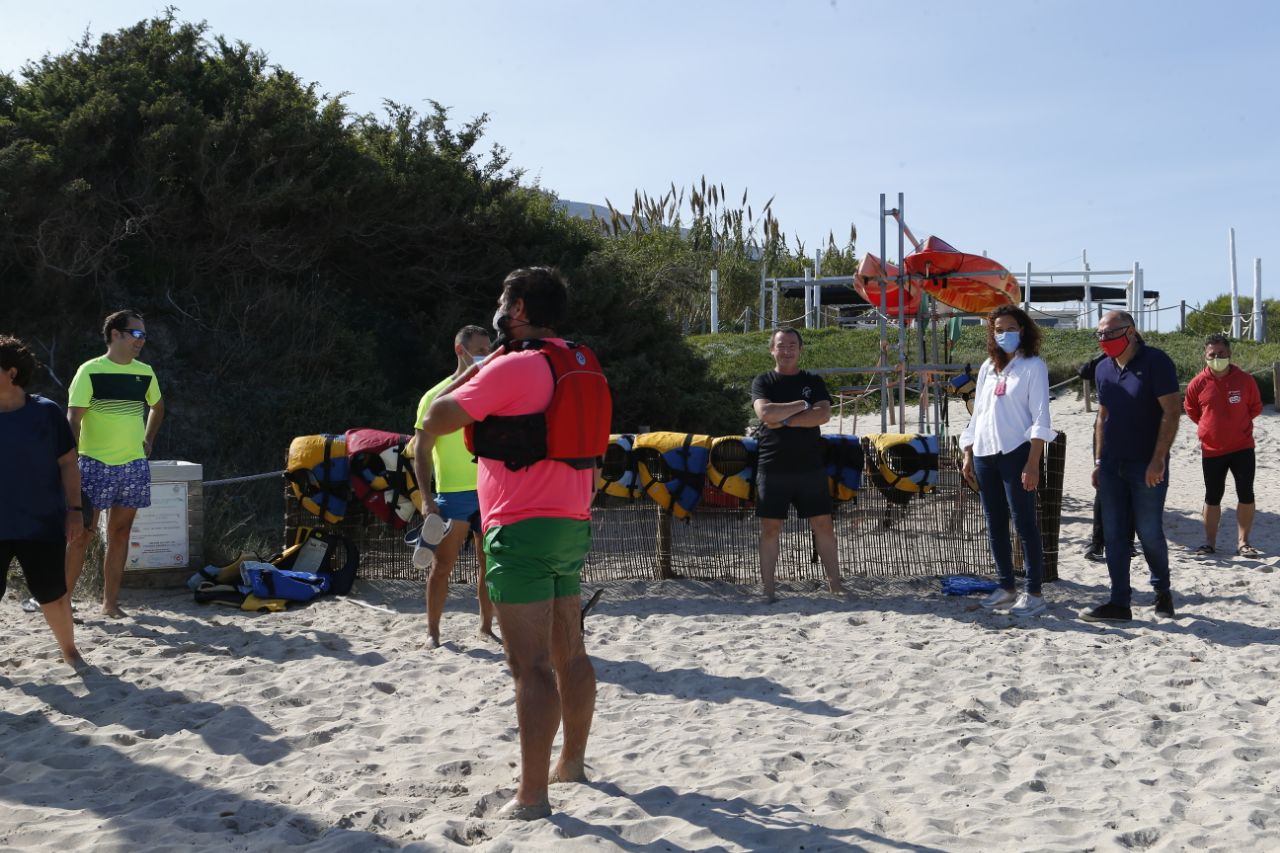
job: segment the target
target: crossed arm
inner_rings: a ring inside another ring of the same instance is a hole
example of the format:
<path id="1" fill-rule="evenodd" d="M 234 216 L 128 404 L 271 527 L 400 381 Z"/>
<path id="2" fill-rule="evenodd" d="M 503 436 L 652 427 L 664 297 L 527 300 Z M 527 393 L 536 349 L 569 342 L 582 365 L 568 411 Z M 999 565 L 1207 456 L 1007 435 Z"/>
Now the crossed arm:
<path id="1" fill-rule="evenodd" d="M 761 398 L 754 401 L 753 406 L 757 416 L 766 427 L 776 429 L 784 426 L 801 427 L 814 427 L 824 425 L 831 418 L 831 403 L 823 399 L 810 407 L 805 400 L 800 400 L 777 404 Z"/>

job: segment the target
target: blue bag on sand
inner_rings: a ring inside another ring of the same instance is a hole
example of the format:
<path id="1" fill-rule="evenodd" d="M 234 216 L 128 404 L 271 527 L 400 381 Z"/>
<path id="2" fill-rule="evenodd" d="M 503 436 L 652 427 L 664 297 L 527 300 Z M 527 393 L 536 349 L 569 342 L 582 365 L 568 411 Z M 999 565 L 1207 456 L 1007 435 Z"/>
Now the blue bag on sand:
<path id="1" fill-rule="evenodd" d="M 267 563 L 247 561 L 241 567 L 242 579 L 249 592 L 262 599 L 284 599 L 290 601 L 305 602 L 330 591 L 330 576 L 313 573 L 279 569 Z"/>
<path id="2" fill-rule="evenodd" d="M 989 593 L 997 589 L 999 585 L 995 580 L 959 575 L 951 575 L 942 577 L 942 587 L 944 595 L 968 595 L 976 593 Z"/>

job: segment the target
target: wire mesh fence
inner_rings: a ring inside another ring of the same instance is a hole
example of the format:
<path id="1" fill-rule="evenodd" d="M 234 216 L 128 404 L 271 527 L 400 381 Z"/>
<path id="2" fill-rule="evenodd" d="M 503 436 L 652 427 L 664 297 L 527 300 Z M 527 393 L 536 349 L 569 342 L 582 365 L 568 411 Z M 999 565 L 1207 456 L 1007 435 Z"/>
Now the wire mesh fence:
<path id="1" fill-rule="evenodd" d="M 979 496 L 962 481 L 955 437 L 942 439 L 937 485 L 932 492 L 911 495 L 907 501 L 891 500 L 872 484 L 871 471 L 864 472 L 864 486 L 854 501 L 838 504 L 833 512 L 841 573 L 846 576 L 889 577 L 994 573 Z M 708 489 L 698 510 L 687 521 L 673 520 L 648 499 L 629 500 L 598 494 L 592 508 L 592 546 L 583 569 L 583 581 L 683 577 L 746 584 L 759 582 L 758 528 L 752 503 Z M 323 527 L 349 537 L 361 551 L 360 575 L 372 578 L 423 580 L 426 573 L 411 564 L 412 547 L 403 542 L 403 531 L 394 530 L 356 503 L 338 525 L 320 525 L 285 488 L 285 542 L 292 541 L 298 527 Z M 1056 580 L 1066 436 L 1061 434 L 1043 456 L 1037 511 L 1045 552 L 1045 581 Z M 784 524 L 777 575 L 780 580 L 825 579 L 807 523 L 793 517 Z M 475 548 L 469 545 L 457 562 L 452 581 L 474 585 L 478 573 Z M 1021 565 L 1020 548 L 1015 547 L 1015 564 Z"/>

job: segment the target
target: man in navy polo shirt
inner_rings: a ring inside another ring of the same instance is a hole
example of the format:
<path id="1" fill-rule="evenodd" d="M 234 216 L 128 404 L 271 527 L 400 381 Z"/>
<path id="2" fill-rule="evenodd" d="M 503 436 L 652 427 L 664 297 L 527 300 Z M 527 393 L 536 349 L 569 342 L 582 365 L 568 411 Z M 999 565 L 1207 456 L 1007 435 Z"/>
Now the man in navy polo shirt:
<path id="1" fill-rule="evenodd" d="M 1113 310 L 1102 317 L 1097 333 L 1100 348 L 1107 356 L 1095 369 L 1099 406 L 1095 429 L 1097 456 L 1092 478 L 1101 498 L 1106 557 L 1111 583 L 1110 601 L 1080 615 L 1087 621 L 1120 622 L 1131 620 L 1130 550 L 1128 536 L 1130 514 L 1143 548 L 1155 594 L 1155 615 L 1173 619 L 1175 612 L 1172 598 L 1167 544 L 1163 529 L 1163 514 L 1168 485 L 1168 457 L 1181 414 L 1180 388 L 1173 362 L 1163 351 L 1146 345 L 1137 331 L 1131 314 Z"/>

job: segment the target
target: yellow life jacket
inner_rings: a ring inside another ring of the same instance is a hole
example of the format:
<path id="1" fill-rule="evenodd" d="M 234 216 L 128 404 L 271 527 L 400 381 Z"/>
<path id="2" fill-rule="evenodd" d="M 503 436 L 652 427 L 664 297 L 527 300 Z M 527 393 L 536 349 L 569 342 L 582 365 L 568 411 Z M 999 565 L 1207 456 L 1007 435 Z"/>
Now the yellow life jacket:
<path id="1" fill-rule="evenodd" d="M 822 436 L 823 446 L 824 464 L 828 478 L 829 493 L 836 502 L 846 502 L 855 499 L 861 486 L 865 464 L 864 452 L 860 441 L 855 435 L 825 434 Z"/>
<path id="2" fill-rule="evenodd" d="M 679 519 L 688 519 L 700 500 L 705 484 L 708 458 L 712 440 L 710 436 L 661 431 L 641 434 L 635 437 L 632 454 L 636 461 L 641 491 L 667 512 Z"/>
<path id="3" fill-rule="evenodd" d="M 351 488 L 345 439 L 342 435 L 321 435 L 296 436 L 290 443 L 287 456 L 286 477 L 292 490 L 304 509 L 322 518 L 325 523 L 334 524 L 341 522 L 346 513 Z"/>
<path id="4" fill-rule="evenodd" d="M 707 477 L 713 487 L 731 496 L 746 500 L 755 500 L 755 476 L 758 465 L 758 440 L 747 436 L 722 436 L 711 439 L 707 468 Z"/>
<path id="5" fill-rule="evenodd" d="M 863 439 L 863 450 L 866 455 L 873 482 L 886 499 L 893 503 L 906 504 L 915 495 L 933 492 L 938 480 L 938 437 L 929 435 L 884 433 L 867 435 Z"/>
<path id="6" fill-rule="evenodd" d="M 597 477 L 596 488 L 611 496 L 630 499 L 634 499 L 640 495 L 639 476 L 635 460 L 632 453 L 635 436 L 630 434 L 611 434 Z"/>

